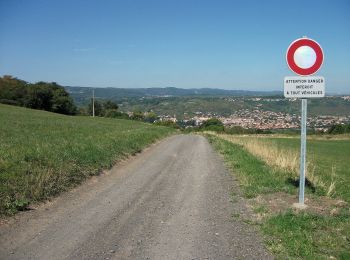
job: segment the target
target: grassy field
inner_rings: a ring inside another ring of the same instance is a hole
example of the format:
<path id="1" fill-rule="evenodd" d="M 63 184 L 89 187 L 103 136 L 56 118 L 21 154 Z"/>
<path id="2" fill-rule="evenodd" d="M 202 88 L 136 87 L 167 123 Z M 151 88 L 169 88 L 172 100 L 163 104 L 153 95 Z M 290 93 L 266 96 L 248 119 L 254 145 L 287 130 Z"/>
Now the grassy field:
<path id="1" fill-rule="evenodd" d="M 312 139 L 307 142 L 307 158 L 312 166 L 312 173 L 314 177 L 319 179 L 325 185 L 326 193 L 333 197 L 338 197 L 347 201 L 350 202 L 350 169 L 349 165 L 350 155 L 350 138 L 346 140 L 339 140 L 335 139 Z M 285 149 L 293 151 L 298 154 L 300 147 L 300 138 L 266 138 L 266 142 L 276 147 L 280 150 Z"/>
<path id="2" fill-rule="evenodd" d="M 307 142 L 307 160 L 308 164 L 307 171 L 307 178 L 314 186 L 316 192 L 320 195 L 326 195 L 332 197 L 337 197 L 350 202 L 350 191 L 348 188 L 350 185 L 350 169 L 348 166 L 348 161 L 350 158 L 350 136 L 342 137 L 317 138 L 311 137 Z M 297 179 L 299 175 L 299 159 L 300 139 L 296 137 L 248 136 L 220 135 L 220 137 L 233 143 L 243 146 L 249 152 L 272 168 L 277 172 L 282 172 L 282 178 L 292 178 Z"/>
<path id="3" fill-rule="evenodd" d="M 76 116 L 72 117 L 47 112 L 4 105 L 0 105 L 0 214 L 11 214 L 25 207 L 31 202 L 46 199 L 79 184 L 89 176 L 99 174 L 102 169 L 108 169 L 119 160 L 131 154 L 135 154 L 151 143 L 174 132 L 171 128 L 161 127 L 134 121 L 103 118 L 80 117 Z"/>
<path id="4" fill-rule="evenodd" d="M 218 151 L 222 153 L 228 166 L 240 182 L 244 195 L 249 198 L 260 198 L 252 199 L 256 212 L 261 211 L 265 213 L 262 221 L 256 224 L 260 225 L 265 235 L 266 246 L 280 259 L 350 259 L 350 223 L 349 208 L 350 194 L 348 190 L 350 183 L 350 173 L 347 165 L 350 158 L 350 138 L 342 138 L 342 140 L 313 138 L 308 141 L 308 159 L 310 163 L 307 169 L 312 173 L 308 177 L 311 183 L 306 190 L 306 198 L 308 198 L 309 208 L 317 209 L 300 212 L 293 210 L 291 202 L 297 202 L 296 196 L 298 192 L 295 181 L 298 175 L 299 157 L 299 138 L 274 137 L 268 136 L 263 137 L 245 136 L 208 135 L 209 140 Z M 275 203 L 289 197 L 289 207 L 281 208 L 273 207 L 267 202 L 272 199 Z M 261 199 L 268 196 L 267 200 Z M 317 201 L 317 206 L 313 205 Z M 343 199 L 344 203 L 340 203 Z"/>

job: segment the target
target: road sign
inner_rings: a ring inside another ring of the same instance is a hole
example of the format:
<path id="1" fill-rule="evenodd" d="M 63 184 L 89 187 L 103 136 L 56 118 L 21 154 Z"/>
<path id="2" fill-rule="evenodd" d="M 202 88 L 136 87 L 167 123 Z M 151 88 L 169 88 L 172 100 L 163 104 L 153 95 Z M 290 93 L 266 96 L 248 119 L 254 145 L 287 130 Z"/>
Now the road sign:
<path id="1" fill-rule="evenodd" d="M 299 77 L 295 76 L 297 77 L 285 77 L 284 80 L 284 96 L 287 98 L 317 98 L 324 97 L 325 95 L 325 81 L 324 77 L 318 76 Z"/>
<path id="2" fill-rule="evenodd" d="M 305 37 L 296 40 L 289 45 L 286 54 L 286 60 L 288 65 L 291 70 L 301 76 L 297 77 L 285 77 L 284 82 L 284 96 L 287 98 L 302 98 L 301 134 L 300 170 L 299 187 L 299 203 L 295 204 L 300 208 L 305 208 L 304 201 L 305 178 L 306 172 L 306 141 L 307 119 L 307 98 L 324 97 L 325 95 L 325 81 L 323 77 L 317 76 L 310 76 L 318 71 L 322 65 L 324 58 L 323 52 L 321 46 L 315 41 Z"/>
<path id="3" fill-rule="evenodd" d="M 315 41 L 311 39 L 307 38 L 300 38 L 291 43 L 287 50 L 286 56 L 286 60 L 289 68 L 297 74 L 302 76 L 306 76 L 311 75 L 317 72 L 320 68 L 323 62 L 324 58 L 323 52 L 321 46 Z"/>

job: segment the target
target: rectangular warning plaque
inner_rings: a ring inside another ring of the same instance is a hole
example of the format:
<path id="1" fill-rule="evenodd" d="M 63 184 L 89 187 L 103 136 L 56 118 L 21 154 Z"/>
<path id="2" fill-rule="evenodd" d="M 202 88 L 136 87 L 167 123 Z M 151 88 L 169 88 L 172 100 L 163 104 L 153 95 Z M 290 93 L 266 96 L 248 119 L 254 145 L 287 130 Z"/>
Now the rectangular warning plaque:
<path id="1" fill-rule="evenodd" d="M 287 98 L 319 98 L 325 96 L 325 81 L 324 77 L 320 76 L 308 76 L 304 77 L 298 76 L 293 76 L 289 77 L 284 77 L 284 96 Z"/>

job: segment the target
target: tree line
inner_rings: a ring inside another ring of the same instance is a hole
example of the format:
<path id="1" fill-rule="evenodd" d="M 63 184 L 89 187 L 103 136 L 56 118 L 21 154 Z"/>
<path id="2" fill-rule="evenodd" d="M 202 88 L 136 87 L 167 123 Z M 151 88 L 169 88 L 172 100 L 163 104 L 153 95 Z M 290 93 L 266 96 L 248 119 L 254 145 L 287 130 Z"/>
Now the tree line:
<path id="1" fill-rule="evenodd" d="M 93 115 L 93 102 L 94 104 L 94 108 L 95 116 L 135 120 L 153 123 L 158 120 L 158 116 L 152 111 L 145 113 L 141 111 L 135 111 L 130 114 L 118 111 L 118 104 L 110 100 L 92 100 L 84 107 L 77 108 L 72 98 L 62 85 L 61 86 L 54 82 L 49 82 L 51 83 L 41 81 L 33 84 L 9 75 L 0 76 L 0 103 L 11 105 L 27 107 L 27 108 L 43 110 L 68 115 Z M 157 124 L 164 124 L 168 126 L 170 122 L 160 123 Z"/>
<path id="2" fill-rule="evenodd" d="M 21 106 L 34 109 L 44 110 L 57 113 L 69 115 L 74 115 L 77 113 L 77 109 L 72 98 L 69 95 L 63 87 L 54 82 L 49 83 L 41 81 L 33 84 L 8 75 L 0 77 L 0 103 Z"/>
<path id="3" fill-rule="evenodd" d="M 85 106 L 80 107 L 78 111 L 78 115 L 86 115 L 93 116 L 93 107 L 94 109 L 94 115 L 100 117 L 105 117 L 121 119 L 128 119 L 142 121 L 150 123 L 153 123 L 160 118 L 152 111 L 150 111 L 145 113 L 138 110 L 131 113 L 127 113 L 119 111 L 119 107 L 117 103 L 111 100 L 91 99 L 90 98 L 90 102 Z"/>
<path id="4" fill-rule="evenodd" d="M 8 75 L 0 77 L 0 103 L 12 105 L 23 106 L 29 108 L 42 110 L 69 115 L 92 115 L 93 100 L 91 99 L 89 103 L 86 107 L 81 107 L 78 109 L 73 100 L 63 86 L 61 86 L 54 82 L 49 83 L 41 81 L 33 84 Z M 168 121 L 160 121 L 158 116 L 152 111 L 147 112 L 135 111 L 132 113 L 126 113 L 118 111 L 118 104 L 110 100 L 99 100 L 95 99 L 94 104 L 95 116 L 105 117 L 136 120 L 170 127 L 186 129 L 189 131 L 209 131 L 224 132 L 230 134 L 268 134 L 273 132 L 271 130 L 251 129 L 246 129 L 239 126 L 229 127 L 225 127 L 220 120 L 213 118 L 203 122 L 200 126 L 196 126 L 195 121 L 180 121 L 176 122 Z M 350 124 L 342 125 L 332 125 L 326 132 L 311 132 L 318 134 L 343 134 L 350 133 Z M 298 133 L 298 129 L 296 131 L 292 133 Z"/>

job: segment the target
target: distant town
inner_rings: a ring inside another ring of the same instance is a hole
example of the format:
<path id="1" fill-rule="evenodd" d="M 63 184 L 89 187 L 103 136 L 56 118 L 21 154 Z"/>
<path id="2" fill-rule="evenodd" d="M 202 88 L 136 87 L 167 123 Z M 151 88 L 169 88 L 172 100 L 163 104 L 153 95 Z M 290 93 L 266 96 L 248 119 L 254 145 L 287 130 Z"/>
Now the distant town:
<path id="1" fill-rule="evenodd" d="M 153 112 L 157 117 L 157 121 L 171 121 L 185 128 L 201 126 L 203 122 L 211 118 L 217 118 L 227 127 L 239 126 L 246 129 L 274 130 L 283 129 L 300 129 L 300 99 L 284 97 L 282 92 L 261 92 L 234 90 L 210 89 L 149 88 L 141 89 L 101 88 L 95 88 L 95 96 L 97 100 L 106 100 L 110 99 L 118 103 L 119 109 L 130 117 L 137 111 L 146 117 Z M 309 100 L 307 125 L 316 131 L 325 132 L 333 125 L 346 125 L 350 123 L 350 94 L 338 95 L 334 94 L 321 98 Z M 84 107 L 91 101 L 92 88 L 78 87 L 65 87 L 79 107 Z"/>
<path id="2" fill-rule="evenodd" d="M 253 100 L 257 102 L 256 108 L 252 110 L 246 109 L 241 109 L 229 116 L 224 116 L 213 113 L 204 113 L 199 111 L 195 112 L 195 116 L 182 120 L 184 123 L 193 122 L 195 126 L 200 126 L 205 121 L 211 118 L 218 118 L 226 127 L 239 126 L 248 129 L 259 129 L 263 130 L 282 129 L 295 129 L 300 128 L 300 114 L 292 114 L 280 112 L 267 111 L 259 109 L 262 105 L 258 102 L 262 100 L 272 102 L 281 101 L 278 99 L 258 98 L 247 98 L 247 100 Z M 321 132 L 327 131 L 330 126 L 338 124 L 342 125 L 350 123 L 350 116 L 319 115 L 320 116 L 309 116 L 307 122 L 308 127 Z M 159 121 L 168 121 L 177 122 L 178 120 L 176 116 L 166 115 L 159 115 Z M 350 102 L 350 96 L 341 96 L 342 99 Z M 231 101 L 235 101 L 233 97 Z M 292 100 L 290 101 L 296 101 L 296 99 Z M 191 127 L 192 125 L 186 126 Z"/>

